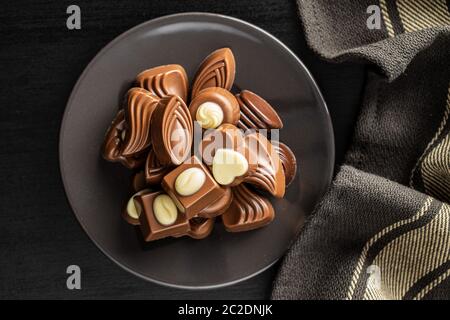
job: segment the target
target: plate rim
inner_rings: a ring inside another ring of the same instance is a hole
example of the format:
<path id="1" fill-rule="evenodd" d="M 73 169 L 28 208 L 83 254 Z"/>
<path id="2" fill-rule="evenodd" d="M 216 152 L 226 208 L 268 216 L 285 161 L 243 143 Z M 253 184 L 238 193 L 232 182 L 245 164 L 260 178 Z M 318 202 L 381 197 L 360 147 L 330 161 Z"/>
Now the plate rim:
<path id="1" fill-rule="evenodd" d="M 327 181 L 327 185 L 321 196 L 322 197 L 331 184 L 334 172 L 335 156 L 335 140 L 333 126 L 328 108 L 325 100 L 313 76 L 309 70 L 291 49 L 272 34 L 257 26 L 241 19 L 226 15 L 207 12 L 185 12 L 161 16 L 150 20 L 145 21 L 123 32 L 110 41 L 92 58 L 78 78 L 70 94 L 65 107 L 59 133 L 58 152 L 58 164 L 66 198 L 72 212 L 82 229 L 88 237 L 103 254 L 121 268 L 135 276 L 149 282 L 172 288 L 190 290 L 202 290 L 217 289 L 229 286 L 245 281 L 258 275 L 267 270 L 283 258 L 287 251 L 283 255 L 264 267 L 244 277 L 231 281 L 210 285 L 184 285 L 176 284 L 152 278 L 135 271 L 123 262 L 120 262 L 110 255 L 94 238 L 84 225 L 82 219 L 77 215 L 73 204 L 74 202 L 68 192 L 68 182 L 63 167 L 63 143 L 66 124 L 68 120 L 74 98 L 78 90 L 80 85 L 92 67 L 108 50 L 123 39 L 140 29 L 165 20 L 175 19 L 179 17 L 211 17 L 231 21 L 240 24 L 242 24 L 263 34 L 272 40 L 290 55 L 302 68 L 311 81 L 313 91 L 317 96 L 325 115 L 326 124 L 330 135 L 330 143 L 328 152 L 330 153 L 329 164 L 331 168 Z M 300 230 L 292 241 L 291 246 L 298 236 Z"/>

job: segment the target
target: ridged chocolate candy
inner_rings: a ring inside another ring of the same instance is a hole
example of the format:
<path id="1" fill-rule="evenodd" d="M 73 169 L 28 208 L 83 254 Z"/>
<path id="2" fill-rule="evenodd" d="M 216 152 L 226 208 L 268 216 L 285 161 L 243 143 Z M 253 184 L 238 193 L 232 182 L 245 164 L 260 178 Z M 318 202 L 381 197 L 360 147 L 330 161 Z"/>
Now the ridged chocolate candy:
<path id="1" fill-rule="evenodd" d="M 240 106 L 240 120 L 236 126 L 244 130 L 255 129 L 280 129 L 283 127 L 283 123 L 277 113 L 270 104 L 258 95 L 248 90 L 244 90 L 236 96 Z"/>
<path id="2" fill-rule="evenodd" d="M 125 156 L 133 155 L 143 151 L 150 146 L 151 142 L 150 133 L 150 126 L 152 115 L 160 99 L 144 89 L 140 88 L 131 88 L 127 94 L 127 104 L 125 107 L 125 116 L 127 127 L 122 154 Z"/>
<path id="3" fill-rule="evenodd" d="M 296 158 L 294 154 L 290 148 L 284 143 L 278 142 L 277 144 L 273 144 L 274 149 L 278 154 L 282 163 L 283 169 L 285 176 L 285 182 L 287 188 L 295 177 L 297 172 L 297 163 Z"/>
<path id="4" fill-rule="evenodd" d="M 229 90 L 232 88 L 235 76 L 236 68 L 235 60 L 232 51 L 228 48 L 223 48 L 215 51 L 206 57 L 198 69 L 192 88 L 191 97 L 194 99 L 201 90 L 211 87 L 220 87 Z"/>
<path id="5" fill-rule="evenodd" d="M 250 161 L 256 163 L 257 167 L 255 171 L 251 173 L 243 179 L 244 182 L 252 184 L 257 187 L 270 193 L 275 197 L 282 198 L 285 192 L 285 177 L 281 161 L 278 154 L 268 139 L 265 136 L 258 132 L 254 132 L 246 136 L 246 142 L 251 154 Z"/>
<path id="6" fill-rule="evenodd" d="M 177 95 L 185 101 L 187 101 L 188 89 L 188 79 L 185 70 L 182 66 L 175 64 L 165 65 L 149 69 L 142 72 L 138 75 L 136 81 L 138 86 L 147 90 L 153 94 L 161 98 L 171 95 Z"/>
<path id="7" fill-rule="evenodd" d="M 229 208 L 222 216 L 222 220 L 226 230 L 230 232 L 239 232 L 253 230 L 264 226 L 270 223 L 274 218 L 274 210 L 269 200 L 249 189 L 245 184 L 241 184 L 233 189 L 233 200 Z"/>
<path id="8" fill-rule="evenodd" d="M 151 138 L 153 142 L 153 149 L 161 165 L 180 165 L 189 155 L 191 150 L 193 135 L 193 124 L 191 116 L 187 107 L 183 100 L 177 96 L 169 96 L 162 99 L 156 108 L 151 123 Z"/>
<path id="9" fill-rule="evenodd" d="M 126 127 L 124 111 L 120 110 L 114 119 L 108 130 L 106 134 L 104 143 L 102 147 L 102 155 L 105 160 L 112 162 L 118 162 L 122 164 L 126 167 L 130 169 L 134 169 L 142 166 L 145 162 L 145 154 L 138 154 L 130 156 L 125 156 L 122 154 L 123 144 L 123 140 L 126 131 Z"/>

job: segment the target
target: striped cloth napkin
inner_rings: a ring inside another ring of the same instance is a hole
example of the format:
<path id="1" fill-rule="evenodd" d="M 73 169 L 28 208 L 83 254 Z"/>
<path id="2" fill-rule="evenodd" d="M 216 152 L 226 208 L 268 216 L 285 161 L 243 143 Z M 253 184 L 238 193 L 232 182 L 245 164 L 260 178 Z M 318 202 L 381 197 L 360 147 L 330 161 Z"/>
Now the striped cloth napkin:
<path id="1" fill-rule="evenodd" d="M 329 191 L 308 221 L 302 233 L 284 259 L 274 284 L 272 299 L 450 299 L 450 39 L 449 1 L 443 0 L 297 0 L 299 11 L 309 46 L 322 58 L 335 62 L 350 61 L 368 64 L 366 87 L 351 147 L 347 153 L 345 163 L 339 170 Z"/>

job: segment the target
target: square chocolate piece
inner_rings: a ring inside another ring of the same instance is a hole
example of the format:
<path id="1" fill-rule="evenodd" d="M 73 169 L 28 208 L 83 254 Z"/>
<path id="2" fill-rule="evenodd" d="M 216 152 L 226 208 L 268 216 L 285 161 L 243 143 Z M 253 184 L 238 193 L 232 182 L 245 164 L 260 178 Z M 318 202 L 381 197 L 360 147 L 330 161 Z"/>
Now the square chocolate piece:
<path id="1" fill-rule="evenodd" d="M 172 198 L 175 202 L 179 210 L 185 214 L 187 219 L 191 219 L 213 203 L 221 198 L 225 194 L 226 190 L 219 185 L 214 179 L 208 169 L 197 157 L 193 156 L 165 176 L 162 181 L 162 187 Z"/>
<path id="2" fill-rule="evenodd" d="M 145 241 L 151 241 L 161 239 L 167 237 L 178 237 L 186 234 L 190 229 L 190 225 L 184 213 L 180 212 L 171 198 L 167 196 L 164 192 L 160 191 L 141 195 L 135 197 L 134 200 L 137 208 L 140 213 L 139 215 L 140 227 Z M 155 202 L 159 202 L 163 205 L 155 206 Z M 157 212 L 158 209 L 161 212 Z"/>

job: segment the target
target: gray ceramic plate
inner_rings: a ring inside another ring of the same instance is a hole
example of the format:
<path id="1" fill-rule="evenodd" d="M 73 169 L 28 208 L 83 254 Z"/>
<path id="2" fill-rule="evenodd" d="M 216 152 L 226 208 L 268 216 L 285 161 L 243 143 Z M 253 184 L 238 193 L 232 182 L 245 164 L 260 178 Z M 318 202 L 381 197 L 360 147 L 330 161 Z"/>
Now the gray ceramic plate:
<path id="1" fill-rule="evenodd" d="M 208 288 L 229 285 L 256 275 L 269 267 L 283 255 L 299 233 L 306 217 L 329 185 L 332 175 L 334 159 L 334 144 L 331 121 L 326 106 L 317 86 L 306 68 L 290 50 L 275 38 L 259 28 L 237 19 L 213 14 L 189 13 L 167 16 L 144 23 L 126 32 L 107 45 L 92 61 L 83 72 L 71 94 L 65 113 L 60 134 L 60 166 L 66 193 L 77 219 L 94 243 L 111 259 L 126 270 L 145 279 L 165 285 L 188 288 Z M 129 172 L 119 165 L 107 163 L 100 158 L 100 149 L 105 132 L 116 112 L 124 94 L 139 71 L 150 67 L 174 63 L 183 65 L 191 79 L 198 65 L 207 54 L 220 47 L 231 47 L 237 61 L 236 87 L 251 90 L 261 95 L 274 105 L 284 121 L 281 139 L 293 149 L 299 162 L 299 174 L 289 188 L 284 199 L 273 201 L 277 216 L 272 224 L 263 229 L 237 234 L 226 233 L 219 222 L 209 238 L 200 241 L 187 238 L 167 239 L 143 245 L 135 229 L 124 222 L 120 216 L 121 208 L 129 196 Z"/>

